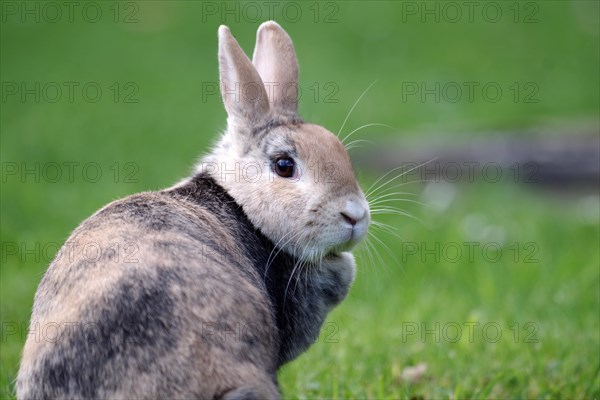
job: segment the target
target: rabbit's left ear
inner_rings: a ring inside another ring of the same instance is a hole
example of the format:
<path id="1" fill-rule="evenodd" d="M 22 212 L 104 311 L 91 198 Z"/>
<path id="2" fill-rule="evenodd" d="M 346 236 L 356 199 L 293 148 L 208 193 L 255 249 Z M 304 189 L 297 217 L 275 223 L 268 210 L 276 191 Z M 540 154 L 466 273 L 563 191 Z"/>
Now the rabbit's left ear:
<path id="1" fill-rule="evenodd" d="M 273 21 L 269 21 L 262 24 L 257 31 L 257 39 L 252 61 L 260 75 L 265 86 L 269 100 L 275 110 L 281 113 L 297 115 L 298 98 L 298 65 L 294 46 L 289 36 L 280 25 Z"/>

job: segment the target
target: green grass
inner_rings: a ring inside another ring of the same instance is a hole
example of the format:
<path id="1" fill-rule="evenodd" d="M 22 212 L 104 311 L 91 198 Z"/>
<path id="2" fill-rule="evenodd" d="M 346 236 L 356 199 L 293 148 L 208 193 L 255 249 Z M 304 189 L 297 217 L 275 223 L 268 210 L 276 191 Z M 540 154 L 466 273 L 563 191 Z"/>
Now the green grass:
<path id="1" fill-rule="evenodd" d="M 428 213 L 426 220 L 433 225 L 431 230 L 399 218 L 385 221 L 399 228 L 404 241 L 389 235 L 380 235 L 394 255 L 378 246 L 383 262 L 363 262 L 349 298 L 328 319 L 332 325 L 310 351 L 282 371 L 283 391 L 298 397 L 429 398 L 596 398 L 600 395 L 598 372 L 599 325 L 598 321 L 599 271 L 597 212 L 594 219 L 582 212 L 585 202 L 575 199 L 544 202 L 540 195 L 517 187 L 489 184 L 462 188 L 446 211 Z M 402 368 L 426 363 L 428 368 L 421 382 L 411 385 L 401 379 Z M 472 256 L 467 251 L 468 242 L 474 242 Z M 579 201 L 579 209 L 567 207 Z M 456 248 L 462 249 L 462 256 L 457 257 Z M 441 251 L 426 252 L 434 249 L 437 243 Z"/>
<path id="2" fill-rule="evenodd" d="M 599 226 L 597 194 L 561 189 L 555 193 L 503 183 L 478 183 L 452 186 L 456 197 L 441 213 L 426 207 L 405 207 L 430 227 L 401 217 L 383 216 L 380 220 L 397 228 L 402 240 L 388 233 L 373 231 L 383 243 L 372 238 L 377 255 L 358 250 L 359 274 L 348 299 L 330 315 L 319 343 L 279 373 L 285 397 L 452 398 L 599 398 L 600 337 Z M 71 103 L 65 96 L 55 103 L 10 97 L 0 103 L 1 165 L 42 169 L 54 161 L 64 168 L 59 182 L 3 174 L 0 192 L 2 257 L 0 272 L 0 397 L 10 397 L 35 289 L 55 249 L 84 218 L 108 202 L 132 193 L 166 187 L 186 175 L 199 154 L 206 151 L 226 122 L 219 95 L 202 96 L 202 84 L 217 82 L 216 31 L 222 19 L 208 16 L 203 23 L 202 5 L 196 2 L 138 2 L 137 24 L 113 24 L 110 3 L 102 3 L 105 18 L 93 25 L 76 16 L 75 22 L 37 23 L 9 17 L 0 24 L 0 81 L 31 85 L 53 82 L 98 82 L 104 95 L 96 104 L 84 101 L 79 90 Z M 337 131 L 355 100 L 371 82 L 378 80 L 349 118 L 345 132 L 374 121 L 394 126 L 397 130 L 364 129 L 359 136 L 376 142 L 399 136 L 416 140 L 423 131 L 433 138 L 448 135 L 469 136 L 471 132 L 509 131 L 561 121 L 597 121 L 599 105 L 598 3 L 594 1 L 538 1 L 537 24 L 514 23 L 506 2 L 501 3 L 506 17 L 494 24 L 477 17 L 474 22 L 436 23 L 410 18 L 403 24 L 402 2 L 337 2 L 336 23 L 314 23 L 310 3 L 301 3 L 304 17 L 295 24 L 276 17 L 294 39 L 301 65 L 301 112 L 304 118 Z M 435 85 L 456 82 L 496 83 L 503 89 L 503 97 L 495 104 L 479 96 L 454 102 L 402 96 L 402 89 L 413 83 Z M 465 254 L 454 262 L 423 253 L 437 244 L 448 252 L 466 242 L 481 243 L 471 260 Z M 249 54 L 259 22 L 233 21 L 225 21 Z M 536 103 L 514 101 L 511 85 L 534 83 Z M 428 369 L 420 382 L 410 384 L 401 379 L 403 368 L 425 362 Z M 479 251 L 487 242 L 501 245 L 502 254 L 496 263 Z M 96 162 L 103 172 L 96 183 L 82 175 L 82 167 Z M 503 330 L 497 343 L 482 337 L 482 328 L 489 323 Z M 457 342 L 452 327 L 479 322 L 472 341 L 465 329 Z M 138 103 L 123 103 L 128 81 L 139 87 Z M 64 163 L 77 162 L 71 183 Z M 423 329 L 436 330 L 446 337 L 420 336 Z M 418 198 L 427 202 L 433 190 L 448 190 L 437 185 Z M 121 93 L 116 103 L 110 88 L 117 81 Z M 15 243 L 26 247 L 11 255 L 8 247 Z M 365 184 L 373 180 L 373 172 L 363 171 Z M 524 262 L 533 249 L 535 262 Z"/>

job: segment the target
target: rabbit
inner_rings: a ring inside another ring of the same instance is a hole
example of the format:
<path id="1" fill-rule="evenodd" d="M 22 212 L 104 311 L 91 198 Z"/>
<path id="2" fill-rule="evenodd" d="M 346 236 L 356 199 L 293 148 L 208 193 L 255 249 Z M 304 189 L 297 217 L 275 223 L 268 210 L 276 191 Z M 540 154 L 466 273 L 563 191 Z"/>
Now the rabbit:
<path id="1" fill-rule="evenodd" d="M 35 296 L 28 337 L 25 344 L 16 383 L 18 399 L 74 398 L 153 399 L 160 398 L 236 399 L 280 399 L 277 369 L 298 356 L 314 342 L 329 311 L 345 298 L 357 271 L 351 250 L 367 235 L 371 213 L 345 148 L 335 135 L 322 127 L 302 121 L 298 114 L 298 66 L 294 47 L 288 34 L 274 21 L 261 24 L 251 62 L 225 25 L 218 28 L 218 53 L 222 99 L 228 116 L 225 132 L 210 153 L 200 160 L 192 176 L 165 190 L 135 194 L 106 205 L 75 229 L 42 278 Z"/>

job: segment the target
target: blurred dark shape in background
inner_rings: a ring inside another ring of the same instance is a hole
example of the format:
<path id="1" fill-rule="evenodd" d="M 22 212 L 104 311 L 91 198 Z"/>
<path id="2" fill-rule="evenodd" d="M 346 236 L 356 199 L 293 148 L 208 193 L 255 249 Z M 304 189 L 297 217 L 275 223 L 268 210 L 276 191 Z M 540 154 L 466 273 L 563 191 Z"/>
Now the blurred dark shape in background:
<path id="1" fill-rule="evenodd" d="M 600 183 L 600 139 L 597 128 L 588 124 L 571 123 L 568 128 L 554 128 L 542 127 L 521 132 L 487 132 L 452 138 L 446 137 L 427 138 L 391 140 L 371 146 L 366 146 L 356 151 L 355 158 L 361 165 L 382 173 L 399 166 L 406 172 L 406 181 L 413 177 L 427 181 L 472 182 L 476 180 L 491 182 L 503 181 L 527 184 L 537 184 L 556 189 L 583 190 L 598 190 Z"/>

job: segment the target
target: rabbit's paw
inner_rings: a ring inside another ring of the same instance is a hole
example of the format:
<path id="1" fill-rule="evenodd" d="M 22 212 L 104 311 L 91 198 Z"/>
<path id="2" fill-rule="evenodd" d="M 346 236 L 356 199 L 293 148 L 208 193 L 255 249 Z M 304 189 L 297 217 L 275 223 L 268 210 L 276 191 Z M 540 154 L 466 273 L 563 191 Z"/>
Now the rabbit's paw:
<path id="1" fill-rule="evenodd" d="M 319 286 L 324 296 L 324 299 L 329 306 L 333 307 L 343 300 L 346 296 L 350 286 L 354 279 L 356 271 L 356 266 L 354 258 L 352 254 L 348 252 L 343 252 L 338 254 L 328 256 L 324 258 L 322 263 L 319 268 Z"/>

